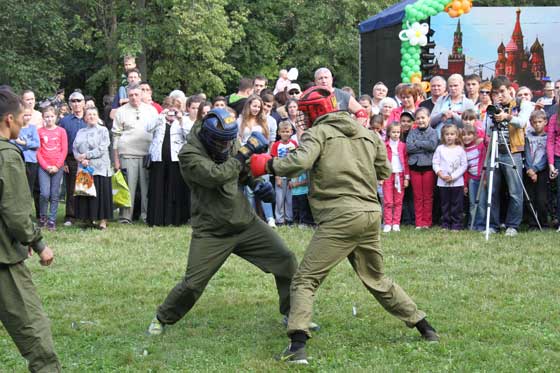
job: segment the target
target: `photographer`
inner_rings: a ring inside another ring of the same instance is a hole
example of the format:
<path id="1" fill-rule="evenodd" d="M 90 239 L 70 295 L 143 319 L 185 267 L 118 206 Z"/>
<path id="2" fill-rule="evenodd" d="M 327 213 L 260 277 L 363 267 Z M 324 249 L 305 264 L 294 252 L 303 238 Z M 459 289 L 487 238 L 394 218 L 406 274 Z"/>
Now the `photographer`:
<path id="1" fill-rule="evenodd" d="M 490 220 L 490 233 L 496 233 L 500 225 L 500 194 L 502 179 L 506 183 L 509 193 L 509 203 L 505 220 L 506 236 L 516 236 L 523 214 L 523 187 L 522 183 L 523 161 L 523 154 L 525 142 L 525 131 L 532 109 L 531 102 L 516 100 L 514 90 L 508 78 L 504 76 L 498 76 L 492 80 L 492 89 L 496 99 L 494 107 L 488 107 L 487 112 L 486 127 L 488 132 L 494 130 L 498 131 L 498 137 L 496 153 L 499 167 L 495 169 L 494 174 L 492 193 L 492 205 Z M 508 153 L 508 147 L 511 152 L 511 157 Z"/>

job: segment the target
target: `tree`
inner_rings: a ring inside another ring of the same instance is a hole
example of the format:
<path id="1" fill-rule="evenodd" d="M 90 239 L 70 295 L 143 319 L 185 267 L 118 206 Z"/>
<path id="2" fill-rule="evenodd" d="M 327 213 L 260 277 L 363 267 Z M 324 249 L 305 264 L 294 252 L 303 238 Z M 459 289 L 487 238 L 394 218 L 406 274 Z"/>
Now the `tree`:
<path id="1" fill-rule="evenodd" d="M 63 61 L 68 49 L 68 39 L 66 33 L 67 21 L 62 16 L 61 8 L 62 4 L 54 0 L 46 0 L 38 2 L 22 2 L 14 0 L 4 0 L 2 4 L 3 10 L 0 14 L 0 44 L 2 48 L 0 55 L 0 83 L 11 85 L 16 92 L 26 89 L 33 89 L 39 97 L 52 96 L 59 85 L 63 75 Z"/>
<path id="2" fill-rule="evenodd" d="M 157 9 L 152 6 L 146 11 L 153 15 L 144 28 L 146 53 L 148 60 L 148 68 L 151 72 L 151 81 L 158 92 L 169 92 L 174 89 L 181 88 L 188 94 L 204 92 L 211 96 L 223 93 L 225 89 L 225 81 L 234 79 L 239 76 L 236 68 L 228 60 L 228 54 L 234 44 L 243 33 L 241 25 L 246 21 L 243 12 L 232 11 L 227 14 L 225 10 L 227 0 L 188 1 L 170 0 L 161 2 L 163 6 Z"/>

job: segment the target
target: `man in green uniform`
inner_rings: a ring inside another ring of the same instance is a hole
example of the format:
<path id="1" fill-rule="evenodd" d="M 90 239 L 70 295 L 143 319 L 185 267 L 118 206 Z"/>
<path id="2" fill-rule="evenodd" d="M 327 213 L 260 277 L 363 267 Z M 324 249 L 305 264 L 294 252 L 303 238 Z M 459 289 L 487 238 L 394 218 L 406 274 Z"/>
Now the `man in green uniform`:
<path id="1" fill-rule="evenodd" d="M 173 324 L 181 319 L 194 305 L 210 280 L 231 254 L 235 254 L 255 265 L 263 271 L 274 275 L 280 303 L 280 313 L 287 316 L 290 306 L 289 284 L 298 265 L 293 253 L 287 249 L 280 237 L 265 223 L 257 217 L 242 190 L 245 184 L 251 187 L 257 197 L 264 201 L 271 202 L 275 199 L 272 184 L 251 178 L 246 161 L 252 153 L 266 152 L 268 142 L 260 132 L 253 132 L 246 145 L 240 148 L 237 138 L 238 127 L 233 117 L 224 109 L 214 109 L 200 122 L 196 123 L 179 155 L 181 174 L 192 192 L 192 232 L 186 273 L 183 279 L 174 287 L 160 306 L 148 329 L 148 335 L 160 335 L 165 325 Z"/>
<path id="2" fill-rule="evenodd" d="M 29 189 L 22 187 L 28 183 L 22 154 L 17 147 L 9 142 L 10 139 L 17 139 L 23 123 L 23 106 L 19 97 L 6 88 L 0 90 L 0 320 L 12 338 L 23 357 L 28 361 L 28 367 L 31 372 L 59 372 L 61 368 L 53 344 L 49 321 L 44 312 L 32 281 L 30 272 L 24 262 L 34 251 L 40 256 L 40 263 L 45 266 L 51 265 L 54 257 L 52 250 L 43 242 L 40 230 L 31 218 L 33 211 L 32 200 Z"/>
<path id="3" fill-rule="evenodd" d="M 313 125 L 302 134 L 300 146 L 285 158 L 272 158 L 266 154 L 255 155 L 250 159 L 253 177 L 268 173 L 279 176 L 295 177 L 305 170 L 309 170 L 310 177 L 309 196 L 313 216 L 319 225 L 306 251 L 292 282 L 291 293 L 291 308 L 288 324 L 288 333 L 292 342 L 279 358 L 289 362 L 307 364 L 305 344 L 310 335 L 308 325 L 312 315 L 312 309 L 315 292 L 333 267 L 346 257 L 367 289 L 388 312 L 405 322 L 407 326 L 417 328 L 425 340 L 436 341 L 440 338 L 425 319 L 425 313 L 419 310 L 413 301 L 395 282 L 384 276 L 382 251 L 379 246 L 379 235 L 381 211 L 376 192 L 377 179 L 387 179 L 391 172 L 384 145 L 374 133 L 357 124 L 347 112 L 336 112 L 336 98 L 332 92 L 322 87 L 312 87 L 301 96 L 298 106 L 306 118 L 297 125 Z"/>

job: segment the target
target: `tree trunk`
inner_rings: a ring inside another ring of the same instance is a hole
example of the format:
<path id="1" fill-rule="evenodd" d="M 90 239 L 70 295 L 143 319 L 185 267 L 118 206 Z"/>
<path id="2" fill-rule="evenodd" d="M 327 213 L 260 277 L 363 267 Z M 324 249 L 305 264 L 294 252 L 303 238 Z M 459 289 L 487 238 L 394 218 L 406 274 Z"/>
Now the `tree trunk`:
<path id="1" fill-rule="evenodd" d="M 137 65 L 140 71 L 142 76 L 142 80 L 146 81 L 148 80 L 147 61 L 145 51 L 145 46 L 143 38 L 142 40 L 142 49 L 140 53 L 136 58 Z M 144 0 L 136 0 L 136 5 L 137 9 L 142 15 L 145 11 L 146 1 Z M 138 18 L 139 27 L 142 29 L 144 26 L 144 18 L 146 18 L 142 16 Z"/>

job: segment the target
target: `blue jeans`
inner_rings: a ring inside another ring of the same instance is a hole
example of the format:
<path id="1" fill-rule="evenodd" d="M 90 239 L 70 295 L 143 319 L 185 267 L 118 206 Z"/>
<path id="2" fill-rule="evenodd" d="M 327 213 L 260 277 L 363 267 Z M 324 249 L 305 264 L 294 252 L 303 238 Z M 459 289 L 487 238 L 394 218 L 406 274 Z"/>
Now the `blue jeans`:
<path id="1" fill-rule="evenodd" d="M 485 229 L 485 222 L 487 202 L 486 192 L 484 187 L 481 191 L 478 208 L 476 208 L 476 198 L 479 188 L 481 180 L 469 179 L 468 187 L 469 199 L 469 205 L 470 219 L 468 222 L 468 226 L 470 229 L 472 217 L 475 216 L 473 230 L 481 231 Z"/>
<path id="2" fill-rule="evenodd" d="M 56 222 L 56 218 L 60 195 L 60 190 L 62 178 L 64 173 L 62 169 L 59 169 L 55 174 L 50 174 L 39 166 L 38 177 L 39 175 L 40 195 L 40 217 L 47 217 L 47 209 L 48 211 L 48 220 L 52 222 Z M 48 209 L 50 200 L 50 209 Z"/>
<path id="3" fill-rule="evenodd" d="M 498 230 L 500 222 L 500 192 L 501 184 L 504 180 L 508 188 L 509 200 L 509 204 L 507 211 L 505 222 L 506 227 L 518 229 L 521 223 L 523 215 L 523 195 L 522 174 L 523 170 L 522 157 L 522 153 L 513 153 L 512 156 L 516 169 L 513 168 L 512 160 L 508 154 L 498 154 L 499 167 L 495 170 L 494 175 L 491 205 L 492 204 L 490 220 L 490 227 Z"/>

